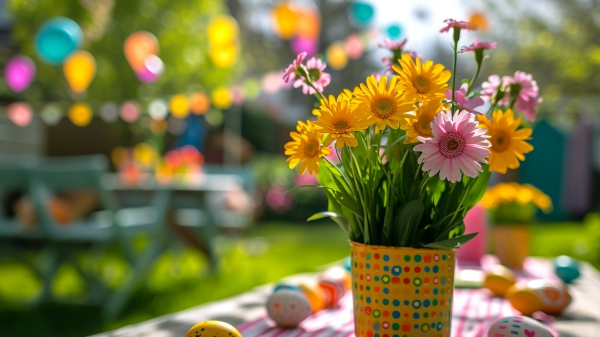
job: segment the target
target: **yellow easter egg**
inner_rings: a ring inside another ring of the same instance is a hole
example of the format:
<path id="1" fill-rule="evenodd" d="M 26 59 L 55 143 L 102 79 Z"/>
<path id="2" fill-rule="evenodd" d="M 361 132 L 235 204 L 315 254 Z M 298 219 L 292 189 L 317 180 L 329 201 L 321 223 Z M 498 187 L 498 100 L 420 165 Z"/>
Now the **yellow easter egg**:
<path id="1" fill-rule="evenodd" d="M 236 328 L 229 324 L 224 322 L 218 321 L 204 321 L 206 322 L 201 322 L 193 326 L 187 333 L 184 337 L 243 337 L 240 333 Z"/>
<path id="2" fill-rule="evenodd" d="M 507 291 L 506 297 L 514 308 L 522 313 L 522 315 L 531 316 L 534 312 L 542 310 L 542 302 L 535 290 L 531 289 L 524 283 L 518 283 L 513 286 Z"/>
<path id="3" fill-rule="evenodd" d="M 516 279 L 514 273 L 509 269 L 501 265 L 495 265 L 487 272 L 485 277 L 484 286 L 492 292 L 495 296 L 500 297 L 505 297 L 506 293 L 510 287 L 516 283 Z"/>

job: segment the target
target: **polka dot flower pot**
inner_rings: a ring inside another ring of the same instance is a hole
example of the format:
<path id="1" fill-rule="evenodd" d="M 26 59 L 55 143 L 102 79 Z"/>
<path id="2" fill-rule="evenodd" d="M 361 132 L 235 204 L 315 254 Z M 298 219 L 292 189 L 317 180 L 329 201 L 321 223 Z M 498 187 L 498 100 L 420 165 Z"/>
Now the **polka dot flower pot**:
<path id="1" fill-rule="evenodd" d="M 449 249 L 424 249 L 372 246 L 351 242 L 351 258 L 352 292 L 354 304 L 355 332 L 357 337 L 397 337 L 426 336 L 443 337 L 450 336 L 450 332 L 455 260 L 454 251 Z"/>

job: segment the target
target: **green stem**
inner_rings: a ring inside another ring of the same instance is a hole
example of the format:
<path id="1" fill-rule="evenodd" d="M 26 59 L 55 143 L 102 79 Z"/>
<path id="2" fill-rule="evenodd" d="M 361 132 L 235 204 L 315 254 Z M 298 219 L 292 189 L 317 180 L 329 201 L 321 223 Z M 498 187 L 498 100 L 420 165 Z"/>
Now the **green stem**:
<path id="1" fill-rule="evenodd" d="M 456 109 L 455 96 L 455 81 L 456 77 L 457 59 L 457 47 L 460 36 L 460 28 L 456 27 L 454 29 L 454 35 L 453 56 L 454 56 L 453 61 L 452 82 L 452 115 L 454 115 Z"/>
<path id="2" fill-rule="evenodd" d="M 477 66 L 476 71 L 474 75 L 474 76 L 470 82 L 466 92 L 465 95 L 466 96 L 469 94 L 473 86 L 473 85 L 477 78 L 480 72 L 481 67 L 481 63 L 478 63 Z"/>

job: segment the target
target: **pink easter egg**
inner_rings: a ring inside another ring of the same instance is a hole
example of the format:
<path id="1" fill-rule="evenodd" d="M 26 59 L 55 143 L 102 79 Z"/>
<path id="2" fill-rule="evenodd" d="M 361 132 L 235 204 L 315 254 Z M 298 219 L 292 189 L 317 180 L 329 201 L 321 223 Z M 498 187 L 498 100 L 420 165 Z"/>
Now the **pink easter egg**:
<path id="1" fill-rule="evenodd" d="M 21 102 L 15 103 L 9 105 L 7 109 L 8 111 L 8 116 L 11 121 L 17 125 L 23 127 L 29 125 L 33 117 L 32 110 L 31 106 L 26 103 Z"/>

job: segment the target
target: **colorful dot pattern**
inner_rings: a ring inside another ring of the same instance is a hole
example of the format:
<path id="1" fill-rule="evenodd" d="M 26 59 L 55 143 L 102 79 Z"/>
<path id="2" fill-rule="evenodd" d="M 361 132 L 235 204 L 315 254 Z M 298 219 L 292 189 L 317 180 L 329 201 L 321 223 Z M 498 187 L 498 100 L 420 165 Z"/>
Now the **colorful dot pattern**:
<path id="1" fill-rule="evenodd" d="M 357 337 L 389 337 L 432 336 L 437 337 L 450 336 L 450 331 L 455 259 L 454 250 L 400 248 L 373 246 L 351 243 L 351 268 L 355 323 L 355 333 Z"/>

